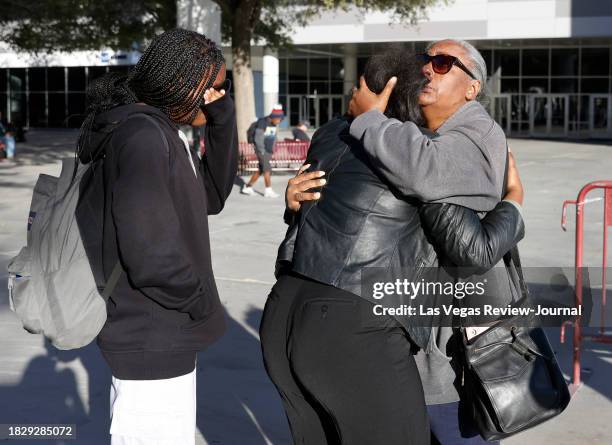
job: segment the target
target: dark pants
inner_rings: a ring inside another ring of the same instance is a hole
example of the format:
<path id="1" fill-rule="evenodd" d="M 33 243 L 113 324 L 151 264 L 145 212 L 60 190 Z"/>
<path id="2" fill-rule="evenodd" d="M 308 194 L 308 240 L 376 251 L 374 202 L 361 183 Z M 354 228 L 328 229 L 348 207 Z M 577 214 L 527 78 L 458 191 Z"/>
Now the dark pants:
<path id="1" fill-rule="evenodd" d="M 260 329 L 261 342 L 266 370 L 280 393 L 295 444 L 306 445 L 344 444 L 351 445 L 428 445 L 431 438 L 421 383 L 406 333 L 394 320 L 373 315 L 371 303 L 347 292 L 295 276 L 283 276 L 277 281 L 267 301 Z"/>
<path id="2" fill-rule="evenodd" d="M 432 445 L 470 445 L 499 444 L 499 441 L 492 442 L 488 442 L 483 439 L 472 424 L 472 420 L 467 417 L 460 402 L 427 406 L 429 416 L 432 434 Z"/>

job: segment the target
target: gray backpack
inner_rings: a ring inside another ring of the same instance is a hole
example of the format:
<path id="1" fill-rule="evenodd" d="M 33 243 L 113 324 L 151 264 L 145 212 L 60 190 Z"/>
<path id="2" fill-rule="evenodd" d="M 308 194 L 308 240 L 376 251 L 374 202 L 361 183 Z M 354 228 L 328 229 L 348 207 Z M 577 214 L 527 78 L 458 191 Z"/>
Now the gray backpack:
<path id="1" fill-rule="evenodd" d="M 77 164 L 76 175 L 74 171 L 75 159 L 63 159 L 60 178 L 41 174 L 34 188 L 27 228 L 27 245 L 8 263 L 10 308 L 17 314 L 27 332 L 45 335 L 56 348 L 64 350 L 80 348 L 94 340 L 106 322 L 107 315 L 106 302 L 114 289 L 122 273 L 121 265 L 118 261 L 104 287 L 98 288 L 80 233 L 75 214 L 79 198 L 81 181 L 92 164 Z M 139 116 L 145 118 L 154 124 L 160 132 L 167 152 L 170 148 L 163 132 L 155 119 L 145 114 L 133 114 L 128 119 Z"/>
<path id="2" fill-rule="evenodd" d="M 31 333 L 44 334 L 56 348 L 66 350 L 86 346 L 98 335 L 106 320 L 106 300 L 112 291 L 121 273 L 121 267 L 117 263 L 102 295 L 98 291 L 89 261 L 84 248 L 75 217 L 75 211 L 79 196 L 80 181 L 89 165 L 79 164 L 73 179 L 75 159 L 63 159 L 60 178 L 41 174 L 34 188 L 27 227 L 27 245 L 8 263 L 10 307 L 22 321 L 24 329 Z"/>

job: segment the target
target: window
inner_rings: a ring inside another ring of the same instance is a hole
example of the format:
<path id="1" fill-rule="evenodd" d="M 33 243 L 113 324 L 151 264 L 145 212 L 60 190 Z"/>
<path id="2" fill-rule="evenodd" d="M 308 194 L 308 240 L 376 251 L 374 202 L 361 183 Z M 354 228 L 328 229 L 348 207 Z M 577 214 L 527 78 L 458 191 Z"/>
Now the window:
<path id="1" fill-rule="evenodd" d="M 86 87 L 85 74 L 85 67 L 68 67 L 68 91 L 85 91 Z"/>
<path id="2" fill-rule="evenodd" d="M 5 93 L 0 93 L 0 112 L 2 116 L 2 118 L 7 118 L 8 120 L 7 109 L 7 103 L 8 95 Z"/>
<path id="3" fill-rule="evenodd" d="M 548 61 L 549 53 L 548 49 L 525 49 L 522 53 L 522 74 L 530 76 L 548 76 L 549 59 Z"/>
<path id="4" fill-rule="evenodd" d="M 30 91 L 34 91 L 43 92 L 47 90 L 46 83 L 46 68 L 42 67 L 38 68 L 28 68 L 28 86 Z"/>
<path id="5" fill-rule="evenodd" d="M 88 77 L 88 82 L 92 82 L 92 81 L 106 73 L 107 69 L 107 67 L 101 66 L 90 66 L 88 69 L 89 72 Z"/>
<path id="6" fill-rule="evenodd" d="M 318 80 L 327 82 L 329 79 L 329 58 L 313 58 L 309 60 L 309 75 L 310 81 L 314 81 Z"/>
<path id="7" fill-rule="evenodd" d="M 313 82 L 311 79 L 310 85 L 310 89 L 309 93 L 312 94 L 318 94 L 316 95 L 325 94 L 329 94 L 329 82 L 325 81 L 321 81 Z"/>
<path id="8" fill-rule="evenodd" d="M 344 64 L 342 58 L 330 58 L 330 80 L 344 80 Z"/>
<path id="9" fill-rule="evenodd" d="M 66 115 L 65 110 L 66 106 L 65 101 L 65 93 L 48 93 L 48 108 L 49 112 L 48 119 L 48 125 L 51 127 L 64 127 Z"/>
<path id="10" fill-rule="evenodd" d="M 293 125 L 297 125 L 298 122 L 300 117 L 300 98 L 294 97 L 290 98 L 289 117 L 289 124 L 293 126 Z"/>
<path id="11" fill-rule="evenodd" d="M 279 58 L 279 78 L 282 80 L 286 80 L 287 72 L 287 60 L 289 59 L 285 59 L 281 58 L 280 60 Z"/>
<path id="12" fill-rule="evenodd" d="M 608 93 L 609 89 L 609 78 L 583 78 L 581 81 L 581 93 Z"/>
<path id="13" fill-rule="evenodd" d="M 307 92 L 307 82 L 303 81 L 305 82 L 291 82 L 288 84 L 289 90 L 289 94 L 306 94 Z"/>
<path id="14" fill-rule="evenodd" d="M 307 80 L 307 59 L 289 59 L 288 63 L 288 67 L 289 81 L 303 81 Z"/>
<path id="15" fill-rule="evenodd" d="M 492 70 L 492 50 L 482 50 L 478 51 L 480 52 L 486 64 L 487 70 L 487 74 L 491 76 Z"/>
<path id="16" fill-rule="evenodd" d="M 333 94 L 344 94 L 344 82 L 331 82 L 330 85 L 330 93 Z"/>
<path id="17" fill-rule="evenodd" d="M 548 78 L 528 78 L 524 77 L 522 80 L 522 93 L 540 94 L 548 92 Z"/>
<path id="18" fill-rule="evenodd" d="M 60 92 L 65 91 L 65 73 L 63 67 L 52 67 L 47 69 L 47 83 L 49 91 L 55 91 Z"/>
<path id="19" fill-rule="evenodd" d="M 579 52 L 578 48 L 561 49 L 555 48 L 551 50 L 551 76 L 578 76 L 578 60 Z"/>
<path id="20" fill-rule="evenodd" d="M 501 92 L 504 93 L 514 93 L 519 92 L 519 79 L 502 79 L 501 84 Z"/>
<path id="21" fill-rule="evenodd" d="M 18 92 L 26 90 L 25 73 L 25 68 L 11 68 L 9 71 L 9 78 L 10 88 L 12 92 Z"/>
<path id="22" fill-rule="evenodd" d="M 551 93 L 574 93 L 578 91 L 578 83 L 576 78 L 566 78 L 556 79 L 552 78 L 551 81 Z"/>
<path id="23" fill-rule="evenodd" d="M 85 115 L 86 103 L 85 93 L 68 93 L 68 115 L 67 126 L 72 127 L 79 127 L 82 123 L 84 119 Z"/>
<path id="24" fill-rule="evenodd" d="M 357 67 L 358 79 L 364 73 L 366 64 L 368 59 L 367 57 L 358 57 L 357 62 Z"/>
<path id="25" fill-rule="evenodd" d="M 608 76 L 609 74 L 610 57 L 609 48 L 582 48 L 581 73 L 584 76 Z"/>
<path id="26" fill-rule="evenodd" d="M 27 121 L 26 96 L 25 92 L 11 91 L 9 96 L 9 104 L 10 108 L 11 120 L 14 124 L 19 125 L 26 125 Z"/>
<path id="27" fill-rule="evenodd" d="M 28 101 L 29 125 L 35 127 L 43 127 L 47 125 L 46 116 L 45 118 L 46 108 L 46 102 L 45 93 L 41 92 L 34 92 L 29 94 Z"/>
<path id="28" fill-rule="evenodd" d="M 491 74 L 498 73 L 502 76 L 519 76 L 519 50 L 496 50 L 494 57 L 494 73 Z"/>

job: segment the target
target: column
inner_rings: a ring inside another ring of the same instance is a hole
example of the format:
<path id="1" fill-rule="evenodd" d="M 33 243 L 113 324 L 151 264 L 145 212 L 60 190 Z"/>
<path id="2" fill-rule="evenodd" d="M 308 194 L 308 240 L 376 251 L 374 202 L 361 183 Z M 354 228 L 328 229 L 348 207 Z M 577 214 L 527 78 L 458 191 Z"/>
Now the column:
<path id="1" fill-rule="evenodd" d="M 345 45 L 343 61 L 344 69 L 344 95 L 350 97 L 352 88 L 354 86 L 358 84 L 357 71 L 357 62 L 356 49 L 355 45 L 351 44 Z"/>
<path id="2" fill-rule="evenodd" d="M 266 49 L 263 58 L 263 91 L 264 115 L 269 114 L 272 109 L 279 101 L 279 62 L 277 53 Z M 288 110 L 284 110 L 286 114 Z"/>

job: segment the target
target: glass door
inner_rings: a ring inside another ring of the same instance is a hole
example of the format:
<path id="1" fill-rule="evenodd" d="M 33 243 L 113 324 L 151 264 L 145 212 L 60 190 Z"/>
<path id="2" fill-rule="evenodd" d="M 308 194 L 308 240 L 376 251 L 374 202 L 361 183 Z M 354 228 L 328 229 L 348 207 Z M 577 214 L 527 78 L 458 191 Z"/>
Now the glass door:
<path id="1" fill-rule="evenodd" d="M 343 95 L 288 95 L 288 106 L 287 113 L 289 117 L 289 123 L 292 127 L 296 125 L 301 121 L 309 121 L 310 125 L 317 128 L 334 118 L 343 115 L 345 111 L 345 101 Z"/>
<path id="2" fill-rule="evenodd" d="M 536 136 L 547 136 L 548 118 L 547 96 L 537 96 L 531 95 L 529 98 L 529 112 L 530 134 Z"/>
<path id="3" fill-rule="evenodd" d="M 589 136 L 596 138 L 609 138 L 611 135 L 612 102 L 609 95 L 589 95 Z"/>
<path id="4" fill-rule="evenodd" d="M 552 95 L 548 97 L 549 103 L 549 128 L 548 135 L 558 137 L 567 136 L 568 132 L 569 110 L 569 101 L 567 95 Z"/>
<path id="5" fill-rule="evenodd" d="M 508 136 L 511 131 L 511 95 L 497 95 L 492 98 L 493 102 L 492 112 L 492 116 L 505 132 Z"/>
<path id="6" fill-rule="evenodd" d="M 538 94 L 529 96 L 529 109 L 530 135 L 534 136 L 557 137 L 567 136 L 568 131 L 569 109 L 569 101 L 568 95 L 542 95 Z"/>

